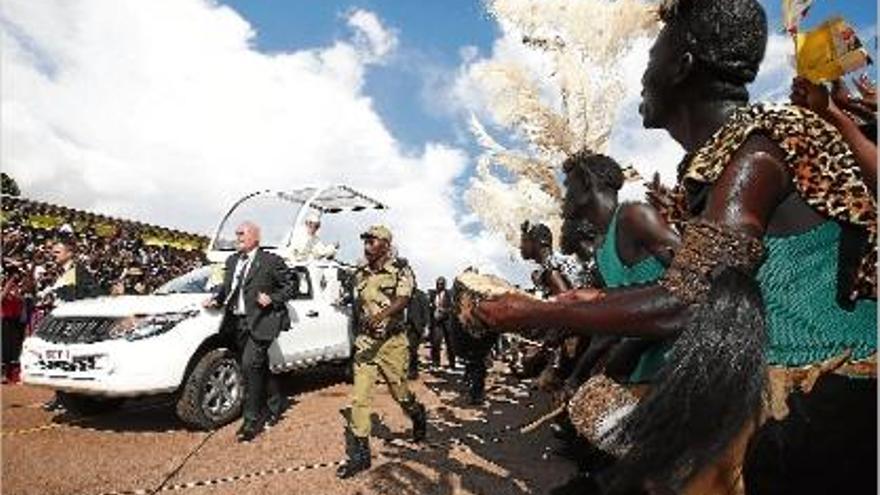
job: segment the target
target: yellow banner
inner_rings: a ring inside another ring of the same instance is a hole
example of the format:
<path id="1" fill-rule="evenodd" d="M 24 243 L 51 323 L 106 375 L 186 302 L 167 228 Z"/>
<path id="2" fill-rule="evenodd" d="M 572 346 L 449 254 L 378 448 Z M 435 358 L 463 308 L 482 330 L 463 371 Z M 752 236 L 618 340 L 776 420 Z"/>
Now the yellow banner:
<path id="1" fill-rule="evenodd" d="M 28 217 L 28 222 L 31 227 L 46 230 L 53 229 L 61 226 L 64 222 L 63 218 L 49 215 L 32 215 Z"/>
<path id="2" fill-rule="evenodd" d="M 157 235 L 145 234 L 142 238 L 144 244 L 155 246 L 168 246 L 172 248 L 187 251 L 198 250 L 203 248 L 203 243 L 197 240 L 182 239 L 178 238 L 173 238 Z"/>
<path id="3" fill-rule="evenodd" d="M 117 231 L 117 227 L 113 224 L 101 223 L 93 224 L 93 231 L 98 235 L 102 237 L 111 237 L 115 235 Z"/>

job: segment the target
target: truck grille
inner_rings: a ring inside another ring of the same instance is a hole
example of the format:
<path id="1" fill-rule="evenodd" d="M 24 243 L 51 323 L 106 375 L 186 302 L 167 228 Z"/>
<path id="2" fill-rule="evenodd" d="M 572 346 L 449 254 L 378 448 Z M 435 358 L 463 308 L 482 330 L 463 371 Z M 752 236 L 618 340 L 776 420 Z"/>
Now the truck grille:
<path id="1" fill-rule="evenodd" d="M 109 339 L 109 331 L 117 320 L 116 318 L 76 317 L 57 318 L 48 315 L 40 324 L 36 331 L 35 335 L 47 341 L 55 343 L 93 343 Z"/>

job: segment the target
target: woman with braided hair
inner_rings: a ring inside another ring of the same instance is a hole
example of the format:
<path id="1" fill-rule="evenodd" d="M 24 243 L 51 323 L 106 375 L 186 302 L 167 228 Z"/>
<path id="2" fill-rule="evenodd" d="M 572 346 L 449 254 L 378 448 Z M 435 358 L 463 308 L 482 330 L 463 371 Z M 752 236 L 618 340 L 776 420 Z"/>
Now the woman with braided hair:
<path id="1" fill-rule="evenodd" d="M 617 288 L 654 281 L 662 275 L 680 241 L 679 236 L 669 226 L 657 210 L 645 203 L 619 202 L 618 194 L 624 182 L 623 170 L 613 158 L 584 150 L 570 156 L 563 165 L 566 177 L 565 221 L 563 227 L 563 237 L 568 249 L 576 249 L 585 243 L 577 240 L 584 236 L 591 238 L 590 254 L 597 273 L 596 283 L 586 287 Z M 619 336 L 603 335 L 584 340 L 589 343 L 579 354 L 564 382 L 563 398 L 567 400 L 575 396 L 585 380 L 592 375 L 601 374 L 598 378 L 607 380 L 606 375 L 619 383 L 640 388 L 651 381 L 663 363 L 670 344 L 667 339 L 624 338 Z M 608 459 L 591 448 L 582 448 L 580 464 L 592 472 L 598 464 L 605 464 Z M 565 488 L 573 488 L 588 478 L 580 474 L 565 484 Z"/>
<path id="2" fill-rule="evenodd" d="M 595 227 L 599 234 L 594 255 L 597 270 L 605 287 L 612 288 L 644 283 L 657 280 L 669 264 L 681 240 L 654 208 L 645 203 L 619 202 L 618 193 L 624 182 L 623 170 L 613 158 L 584 150 L 569 157 L 562 166 L 566 174 L 566 195 L 564 215 L 567 223 L 587 222 Z M 638 382 L 648 381 L 661 361 L 665 346 L 662 342 L 642 339 L 620 339 L 615 336 L 594 340 L 592 348 L 588 350 L 589 359 L 583 359 L 569 380 L 568 386 L 576 386 L 584 375 L 590 371 L 599 355 L 610 354 L 603 351 L 615 346 L 614 365 L 623 372 L 634 371 L 627 381 Z M 638 361 L 635 371 L 629 362 L 634 359 Z"/>
<path id="3" fill-rule="evenodd" d="M 663 373 L 649 392 L 618 425 L 612 437 L 641 448 L 625 450 L 607 482 L 612 489 L 636 486 L 658 493 L 861 493 L 876 489 L 876 298 L 877 236 L 876 203 L 839 131 L 813 113 L 797 107 L 748 103 L 747 84 L 755 79 L 767 42 L 767 17 L 757 0 L 681 0 L 667 3 L 659 11 L 665 25 L 654 44 L 643 80 L 641 112 L 645 128 L 663 128 L 688 151 L 681 164 L 670 221 L 682 231 L 682 244 L 658 283 L 580 294 L 554 301 L 534 301 L 512 295 L 482 302 L 476 313 L 491 328 L 510 330 L 539 327 L 565 328 L 585 334 L 675 338 L 685 328 L 690 312 L 710 298 L 711 279 L 727 266 L 748 273 L 759 283 L 766 308 L 767 340 L 754 339 L 743 326 L 738 339 L 704 335 L 715 346 L 689 345 L 695 341 L 676 339 L 666 367 L 682 374 Z M 686 417 L 685 427 L 638 429 L 650 404 Z M 686 390 L 687 403 L 660 400 L 672 375 Z M 707 370 L 731 372 L 723 382 L 704 380 Z M 767 362 L 756 371 L 751 364 L 757 355 Z M 750 438 L 744 478 L 739 470 Z M 683 435 L 689 448 L 678 448 Z"/>

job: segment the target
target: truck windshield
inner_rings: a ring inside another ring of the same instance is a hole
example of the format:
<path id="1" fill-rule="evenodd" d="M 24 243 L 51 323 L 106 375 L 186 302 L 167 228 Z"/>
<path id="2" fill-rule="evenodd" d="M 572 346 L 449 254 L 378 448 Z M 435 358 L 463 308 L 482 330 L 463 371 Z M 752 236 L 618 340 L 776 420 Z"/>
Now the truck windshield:
<path id="1" fill-rule="evenodd" d="M 164 294 L 187 293 L 205 293 L 209 292 L 208 284 L 212 271 L 212 266 L 205 266 L 196 269 L 169 281 L 157 289 L 154 293 L 160 295 Z"/>
<path id="2" fill-rule="evenodd" d="M 236 247 L 236 240 L 235 231 L 242 222 L 249 221 L 257 223 L 260 228 L 261 236 L 261 246 L 265 248 L 277 248 L 285 246 L 288 236 L 293 228 L 298 214 L 303 204 L 292 200 L 280 194 L 273 195 L 257 195 L 246 199 L 236 205 L 224 220 L 219 230 L 213 249 L 217 250 L 234 251 Z"/>

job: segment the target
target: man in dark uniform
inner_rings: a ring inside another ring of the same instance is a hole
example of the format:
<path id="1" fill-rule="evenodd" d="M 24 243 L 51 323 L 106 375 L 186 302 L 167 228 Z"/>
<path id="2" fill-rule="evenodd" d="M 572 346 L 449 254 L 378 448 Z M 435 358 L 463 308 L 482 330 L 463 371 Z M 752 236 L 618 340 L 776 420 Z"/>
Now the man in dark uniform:
<path id="1" fill-rule="evenodd" d="M 238 253 L 226 260 L 224 282 L 218 292 L 203 304 L 207 307 L 225 307 L 224 329 L 234 329 L 241 357 L 241 362 L 245 385 L 245 393 L 242 425 L 237 434 L 238 440 L 244 442 L 252 440 L 268 422 L 271 426 L 280 419 L 284 405 L 276 378 L 269 370 L 268 349 L 280 332 L 289 328 L 290 322 L 286 302 L 295 296 L 296 286 L 293 271 L 289 270 L 280 256 L 259 249 L 260 229 L 255 223 L 245 222 L 236 229 Z"/>

